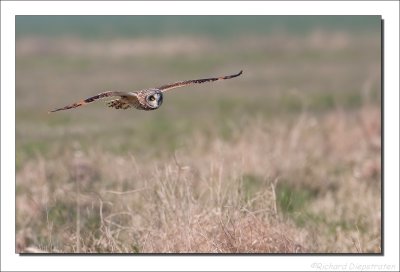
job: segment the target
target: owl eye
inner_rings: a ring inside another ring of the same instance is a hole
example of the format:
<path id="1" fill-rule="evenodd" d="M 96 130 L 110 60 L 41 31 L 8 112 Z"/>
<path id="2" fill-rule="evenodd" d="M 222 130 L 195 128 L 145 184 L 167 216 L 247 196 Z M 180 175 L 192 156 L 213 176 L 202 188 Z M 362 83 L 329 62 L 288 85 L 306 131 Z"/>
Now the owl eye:
<path id="1" fill-rule="evenodd" d="M 154 96 L 150 96 L 149 99 L 149 101 L 154 101 L 155 99 L 155 97 Z"/>

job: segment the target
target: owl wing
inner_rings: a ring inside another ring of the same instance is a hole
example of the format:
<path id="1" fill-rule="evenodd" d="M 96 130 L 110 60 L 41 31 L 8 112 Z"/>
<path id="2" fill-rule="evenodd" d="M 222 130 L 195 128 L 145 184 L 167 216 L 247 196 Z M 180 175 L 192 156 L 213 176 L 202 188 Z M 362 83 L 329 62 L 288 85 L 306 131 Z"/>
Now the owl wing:
<path id="1" fill-rule="evenodd" d="M 127 92 L 107 91 L 109 92 L 104 92 L 88 98 L 72 104 L 66 106 L 61 108 L 55 109 L 48 112 L 55 112 L 63 110 L 73 109 L 87 104 L 103 98 L 117 96 L 121 98 L 125 98 L 124 100 L 130 101 L 131 100 L 137 100 L 137 94 L 132 92 Z"/>
<path id="2" fill-rule="evenodd" d="M 239 73 L 231 75 L 219 77 L 210 78 L 191 80 L 189 80 L 177 82 L 165 85 L 162 86 L 157 88 L 158 89 L 163 92 L 176 88 L 177 88 L 193 84 L 198 84 L 202 83 L 215 81 L 229 79 L 236 77 L 242 74 L 242 69 Z"/>

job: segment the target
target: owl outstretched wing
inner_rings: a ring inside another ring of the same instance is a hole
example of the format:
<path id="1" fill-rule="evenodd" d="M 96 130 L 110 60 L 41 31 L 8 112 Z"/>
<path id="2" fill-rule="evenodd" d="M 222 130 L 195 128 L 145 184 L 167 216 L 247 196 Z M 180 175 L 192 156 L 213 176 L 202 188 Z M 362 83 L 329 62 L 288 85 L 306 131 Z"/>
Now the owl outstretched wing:
<path id="1" fill-rule="evenodd" d="M 120 108 L 124 108 L 129 107 L 129 103 L 127 103 L 131 100 L 133 101 L 137 100 L 137 94 L 132 92 L 127 92 L 107 91 L 109 92 L 104 92 L 88 98 L 61 108 L 56 109 L 49 111 L 49 113 L 64 110 L 73 109 L 87 104 L 103 98 L 116 96 L 121 98 L 113 101 L 117 101 L 119 102 L 110 103 L 109 106 L 111 107 Z"/>
<path id="2" fill-rule="evenodd" d="M 242 73 L 242 69 L 239 73 L 231 75 L 218 77 L 201 79 L 191 80 L 181 81 L 165 85 L 161 86 L 156 89 L 158 89 L 162 92 L 177 88 L 182 87 L 193 84 L 198 84 L 202 83 L 215 81 L 222 80 L 230 79 L 241 75 Z"/>

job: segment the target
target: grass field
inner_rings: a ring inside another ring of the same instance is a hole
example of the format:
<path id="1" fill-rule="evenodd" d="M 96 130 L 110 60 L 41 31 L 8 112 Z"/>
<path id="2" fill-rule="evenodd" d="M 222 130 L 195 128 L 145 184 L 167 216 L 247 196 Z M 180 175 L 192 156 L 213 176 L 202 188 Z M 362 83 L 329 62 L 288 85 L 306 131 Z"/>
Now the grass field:
<path id="1" fill-rule="evenodd" d="M 298 19 L 275 16 L 275 26 L 264 30 L 263 24 L 274 22 L 274 18 L 205 17 L 137 18 L 137 26 L 128 19 L 93 17 L 94 23 L 87 19 L 28 17 L 17 16 L 16 73 L 16 252 L 71 252 L 176 253 L 183 252 L 206 253 L 356 253 L 381 253 L 381 78 L 379 17 L 362 17 Z M 243 69 L 243 75 L 234 79 L 184 88 L 166 94 L 162 108 L 151 112 L 108 109 L 102 101 L 73 111 L 48 114 L 47 111 L 107 90 L 137 90 L 176 81 L 236 73 Z M 148 33 L 142 30 L 149 23 Z M 233 31 L 231 26 L 242 26 Z"/>

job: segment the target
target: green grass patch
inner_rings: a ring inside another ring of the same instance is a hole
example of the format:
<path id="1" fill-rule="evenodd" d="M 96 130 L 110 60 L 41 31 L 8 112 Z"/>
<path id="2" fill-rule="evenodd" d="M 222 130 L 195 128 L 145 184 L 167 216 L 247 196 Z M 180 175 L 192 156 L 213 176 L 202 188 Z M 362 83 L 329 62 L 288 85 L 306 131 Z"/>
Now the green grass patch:
<path id="1" fill-rule="evenodd" d="M 294 188 L 289 185 L 283 183 L 279 183 L 276 189 L 277 197 L 277 201 L 281 211 L 285 214 L 291 214 L 296 212 L 303 211 L 306 207 L 316 195 L 315 191 L 305 188 Z"/>
<path id="2" fill-rule="evenodd" d="M 249 173 L 248 174 L 244 174 L 242 177 L 242 187 L 245 199 L 245 201 L 247 201 L 253 198 L 257 193 L 261 191 L 261 188 L 265 185 L 264 180 L 262 177 Z"/>
<path id="3" fill-rule="evenodd" d="M 335 95 L 329 92 L 325 92 L 321 91 L 321 92 L 313 94 L 310 98 L 309 100 L 308 107 L 312 110 L 317 111 L 321 111 L 332 110 L 335 106 Z"/>
<path id="4" fill-rule="evenodd" d="M 46 141 L 42 141 L 38 140 L 36 141 L 30 141 L 30 142 L 19 145 L 17 145 L 16 149 L 16 153 L 15 157 L 16 161 L 16 170 L 18 171 L 27 160 L 41 156 L 45 154 L 48 154 L 49 149 L 49 145 Z"/>
<path id="5" fill-rule="evenodd" d="M 48 221 L 54 223 L 54 226 L 61 226 L 71 222 L 76 222 L 76 205 L 68 203 L 62 202 L 56 202 L 53 206 L 49 207 L 48 211 L 42 211 L 45 213 L 44 216 L 47 216 Z"/>

